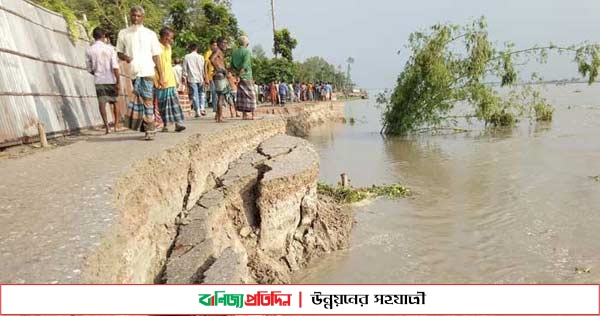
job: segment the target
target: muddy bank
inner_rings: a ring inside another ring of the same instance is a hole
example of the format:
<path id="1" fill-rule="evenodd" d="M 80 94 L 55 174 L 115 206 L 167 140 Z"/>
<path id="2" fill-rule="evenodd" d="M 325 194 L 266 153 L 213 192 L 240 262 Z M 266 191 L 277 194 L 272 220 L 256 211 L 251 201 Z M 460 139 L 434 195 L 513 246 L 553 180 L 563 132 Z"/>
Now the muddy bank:
<path id="1" fill-rule="evenodd" d="M 216 284 L 241 283 L 290 283 L 290 273 L 304 267 L 314 258 L 346 246 L 351 226 L 351 217 L 335 204 L 318 198 L 316 185 L 318 180 L 319 157 L 310 144 L 302 139 L 285 135 L 278 135 L 260 144 L 256 151 L 246 153 L 231 164 L 227 172 L 217 179 L 217 187 L 207 192 L 184 217 L 163 277 L 163 282 L 177 284 L 201 283 Z"/>
<path id="2" fill-rule="evenodd" d="M 277 137 L 266 143 L 273 136 L 293 131 L 300 135 L 320 122 L 343 118 L 343 104 L 329 103 L 309 106 L 291 106 L 284 108 L 287 113 L 277 112 L 250 124 L 230 127 L 224 124 L 222 130 L 215 133 L 194 135 L 156 155 L 138 162 L 116 181 L 114 206 L 119 214 L 119 219 L 92 254 L 87 256 L 80 283 L 146 283 L 165 282 L 174 283 L 219 282 L 287 282 L 289 271 L 298 269 L 308 262 L 311 257 L 343 246 L 347 239 L 347 234 L 341 232 L 349 228 L 345 222 L 328 222 L 323 219 L 340 210 L 316 198 L 316 184 L 318 173 L 318 157 L 309 144 L 298 139 Z M 234 271 L 231 266 L 242 267 Z"/>
<path id="3" fill-rule="evenodd" d="M 344 102 L 328 101 L 327 102 L 309 103 L 303 103 L 283 106 L 267 107 L 262 107 L 258 108 L 257 113 L 264 114 L 278 115 L 287 119 L 286 132 L 290 135 L 300 136 L 302 137 L 307 136 L 310 129 L 326 122 L 344 122 Z"/>

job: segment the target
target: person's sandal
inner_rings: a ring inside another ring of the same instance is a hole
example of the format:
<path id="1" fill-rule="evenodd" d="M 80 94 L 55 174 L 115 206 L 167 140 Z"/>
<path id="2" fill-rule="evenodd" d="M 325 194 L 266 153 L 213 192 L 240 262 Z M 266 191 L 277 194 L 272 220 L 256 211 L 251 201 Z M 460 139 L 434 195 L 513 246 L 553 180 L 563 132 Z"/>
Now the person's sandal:
<path id="1" fill-rule="evenodd" d="M 161 131 L 164 132 L 168 132 L 169 131 L 167 127 L 163 127 Z"/>
<path id="2" fill-rule="evenodd" d="M 183 125 L 176 125 L 175 130 L 175 132 L 181 132 L 185 130 L 187 128 Z"/>

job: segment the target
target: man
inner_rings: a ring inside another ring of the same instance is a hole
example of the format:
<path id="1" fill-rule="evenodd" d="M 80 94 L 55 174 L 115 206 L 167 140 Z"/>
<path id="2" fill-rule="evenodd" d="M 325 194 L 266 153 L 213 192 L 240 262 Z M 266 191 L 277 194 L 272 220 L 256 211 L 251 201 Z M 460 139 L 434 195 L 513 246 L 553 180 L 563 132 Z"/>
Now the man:
<path id="1" fill-rule="evenodd" d="M 164 75 L 164 82 L 161 83 L 161 78 L 157 75 L 154 82 L 156 90 L 156 97 L 159 109 L 164 125 L 162 132 L 168 132 L 168 123 L 175 123 L 175 132 L 180 132 L 186 129 L 183 123 L 184 119 L 176 89 L 177 85 L 172 64 L 172 44 L 174 40 L 174 31 L 167 27 L 163 27 L 160 31 L 160 43 L 162 51 L 159 61 Z"/>
<path id="2" fill-rule="evenodd" d="M 225 100 L 225 96 L 230 92 L 229 82 L 227 76 L 227 69 L 225 65 L 225 57 L 224 53 L 227 48 L 228 42 L 223 38 L 219 38 L 217 41 L 217 47 L 213 51 L 210 58 L 210 61 L 215 69 L 215 73 L 213 79 L 216 94 L 217 110 L 215 118 L 218 124 L 224 122 L 222 111 L 222 105 Z"/>
<path id="3" fill-rule="evenodd" d="M 182 62 L 180 58 L 174 58 L 173 61 L 173 70 L 175 75 L 175 79 L 177 84 L 177 92 L 182 94 L 185 90 L 185 85 L 184 85 L 182 80 L 183 76 L 183 69 Z"/>
<path id="4" fill-rule="evenodd" d="M 144 9 L 140 6 L 135 6 L 130 9 L 131 26 L 120 31 L 118 35 L 117 46 L 118 57 L 129 64 L 133 81 L 133 92 L 140 100 L 144 105 L 143 125 L 146 140 L 153 140 L 156 132 L 156 126 L 154 113 L 153 96 L 154 76 L 158 75 L 158 84 L 160 88 L 166 86 L 166 81 L 160 61 L 161 45 L 158 40 L 156 33 L 143 26 L 144 14 Z"/>
<path id="5" fill-rule="evenodd" d="M 278 86 L 278 90 L 280 99 L 279 99 L 281 107 L 282 106 L 284 106 L 286 102 L 288 91 L 288 87 L 284 80 Z"/>
<path id="6" fill-rule="evenodd" d="M 203 56 L 198 53 L 198 45 L 194 43 L 189 46 L 189 53 L 184 57 L 183 68 L 183 81 L 188 85 L 190 99 L 192 100 L 193 108 L 195 112 L 195 117 L 206 116 L 205 107 L 205 99 L 203 96 L 204 86 L 208 84 L 208 80 L 205 75 L 205 61 Z"/>
<path id="7" fill-rule="evenodd" d="M 307 85 L 303 82 L 301 85 L 301 101 L 307 101 Z"/>
<path id="8" fill-rule="evenodd" d="M 329 81 L 326 85 L 327 96 L 327 100 L 331 101 L 332 99 L 333 87 L 331 83 Z"/>
<path id="9" fill-rule="evenodd" d="M 249 44 L 249 40 L 247 36 L 240 36 L 239 41 L 240 47 L 233 52 L 231 62 L 231 66 L 233 70 L 239 78 L 237 90 L 236 110 L 243 112 L 242 119 L 248 119 L 248 113 L 251 113 L 251 120 L 255 119 L 254 114 L 256 107 L 256 93 L 253 79 L 252 68 L 252 56 L 251 52 L 248 48 Z"/>
<path id="10" fill-rule="evenodd" d="M 314 90 L 313 85 L 312 83 L 308 83 L 307 88 L 307 100 L 309 101 L 313 101 L 314 99 Z"/>
<path id="11" fill-rule="evenodd" d="M 295 92 L 292 83 L 289 83 L 288 86 L 288 100 L 293 103 L 294 101 Z"/>
<path id="12" fill-rule="evenodd" d="M 87 70 L 93 75 L 99 104 L 99 109 L 105 128 L 106 134 L 110 133 L 106 110 L 106 103 L 111 104 L 113 109 L 114 131 L 117 132 L 119 115 L 116 103 L 120 86 L 120 81 L 119 66 L 116 52 L 112 46 L 106 44 L 106 34 L 104 30 L 98 27 L 93 30 L 94 43 L 86 49 L 86 60 Z"/>
<path id="13" fill-rule="evenodd" d="M 210 97 L 211 103 L 213 108 L 213 112 L 217 112 L 217 98 L 214 84 L 213 79 L 215 72 L 214 67 L 210 61 L 213 51 L 217 49 L 217 39 L 211 39 L 210 43 L 210 47 L 204 55 L 205 65 L 205 73 L 209 81 L 209 89 L 211 94 Z"/>
<path id="14" fill-rule="evenodd" d="M 300 102 L 301 98 L 301 87 L 299 83 L 297 81 L 294 86 L 295 98 L 295 102 Z"/>
<path id="15" fill-rule="evenodd" d="M 323 95 L 322 86 L 322 82 L 318 82 L 315 86 L 316 96 L 316 100 L 318 101 L 322 100 L 322 93 Z"/>
<path id="16" fill-rule="evenodd" d="M 273 81 L 270 85 L 269 91 L 271 103 L 271 106 L 275 107 L 274 106 L 279 103 L 278 102 L 277 81 Z"/>

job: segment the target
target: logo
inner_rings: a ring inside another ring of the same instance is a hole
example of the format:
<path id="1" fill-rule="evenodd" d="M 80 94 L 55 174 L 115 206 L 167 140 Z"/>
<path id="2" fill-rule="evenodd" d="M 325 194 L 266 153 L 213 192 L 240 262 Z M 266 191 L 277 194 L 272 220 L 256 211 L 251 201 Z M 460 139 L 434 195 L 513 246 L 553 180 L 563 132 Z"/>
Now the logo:
<path id="1" fill-rule="evenodd" d="M 270 293 L 266 291 L 260 291 L 255 294 L 228 294 L 223 291 L 215 291 L 214 294 L 198 294 L 199 298 L 199 303 L 204 306 L 221 306 L 241 308 L 245 306 L 290 306 L 290 303 L 292 294 L 284 294 L 279 291 L 271 291 Z"/>

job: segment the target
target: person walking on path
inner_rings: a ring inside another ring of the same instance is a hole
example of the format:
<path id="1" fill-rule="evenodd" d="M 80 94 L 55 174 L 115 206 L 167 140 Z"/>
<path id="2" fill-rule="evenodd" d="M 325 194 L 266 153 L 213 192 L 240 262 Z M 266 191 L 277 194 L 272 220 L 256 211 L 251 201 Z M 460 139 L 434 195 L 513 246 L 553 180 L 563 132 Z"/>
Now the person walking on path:
<path id="1" fill-rule="evenodd" d="M 249 44 L 249 40 L 247 36 L 240 36 L 239 41 L 240 47 L 236 49 L 233 53 L 231 61 L 231 67 L 239 79 L 237 92 L 236 105 L 236 110 L 242 112 L 243 112 L 243 119 L 248 119 L 248 113 L 251 113 L 251 119 L 255 119 L 254 114 L 256 107 L 256 95 L 252 69 L 252 54 L 248 48 Z"/>
<path id="2" fill-rule="evenodd" d="M 120 79 L 119 66 L 116 52 L 112 46 L 106 44 L 106 32 L 102 29 L 98 27 L 93 30 L 94 43 L 86 49 L 86 61 L 87 69 L 94 77 L 96 91 L 99 103 L 99 109 L 107 135 L 110 133 L 106 110 L 106 103 L 110 104 L 113 110 L 114 130 L 116 133 L 118 126 L 118 122 L 119 116 L 118 109 L 116 105 L 118 94 L 120 90 Z"/>
<path id="3" fill-rule="evenodd" d="M 289 101 L 292 103 L 296 102 L 295 99 L 295 92 L 294 87 L 292 83 L 289 83 L 288 86 Z"/>
<path id="4" fill-rule="evenodd" d="M 284 106 L 286 102 L 288 92 L 288 88 L 287 84 L 283 81 L 278 85 L 279 97 L 280 97 L 279 102 L 281 106 Z"/>
<path id="5" fill-rule="evenodd" d="M 175 132 L 181 132 L 187 128 L 183 125 L 184 118 L 179 101 L 179 98 L 176 90 L 177 84 L 175 79 L 175 75 L 172 64 L 172 50 L 171 46 L 174 39 L 174 31 L 167 27 L 163 27 L 160 31 L 160 43 L 162 51 L 160 55 L 160 66 L 163 70 L 164 82 L 160 82 L 161 78 L 157 75 L 154 82 L 156 89 L 156 96 L 160 113 L 164 124 L 162 131 L 168 132 L 168 123 L 175 123 Z"/>
<path id="6" fill-rule="evenodd" d="M 182 80 L 183 76 L 183 71 L 182 62 L 180 58 L 174 58 L 173 61 L 173 69 L 175 76 L 177 87 L 176 89 L 178 93 L 182 93 L 186 90 Z"/>
<path id="7" fill-rule="evenodd" d="M 213 78 L 215 74 L 215 70 L 210 60 L 213 52 L 217 47 L 217 39 L 211 39 L 209 49 L 205 52 L 204 56 L 205 64 L 205 73 L 208 79 L 209 83 L 207 89 L 204 90 L 210 93 L 210 101 L 213 108 L 213 112 L 217 112 L 217 97 L 214 83 Z"/>
<path id="8" fill-rule="evenodd" d="M 205 71 L 205 61 L 203 56 L 198 53 L 198 45 L 194 43 L 189 46 L 190 52 L 184 57 L 183 68 L 183 79 L 184 83 L 187 83 L 189 95 L 192 102 L 196 117 L 204 116 L 206 115 L 205 108 L 205 99 L 203 96 L 204 86 L 209 84 Z"/>
<path id="9" fill-rule="evenodd" d="M 301 100 L 302 102 L 307 101 L 307 85 L 304 83 L 302 83 L 301 86 Z"/>
<path id="10" fill-rule="evenodd" d="M 153 96 L 154 76 L 158 75 L 158 83 L 161 88 L 166 86 L 166 79 L 164 75 L 160 60 L 160 55 L 162 50 L 156 33 L 143 26 L 144 14 L 144 9 L 140 6 L 135 6 L 130 9 L 130 14 L 132 25 L 127 28 L 121 30 L 118 35 L 117 46 L 117 54 L 120 59 L 127 62 L 131 70 L 131 75 L 133 79 L 133 93 L 138 96 L 144 105 L 143 125 L 146 140 L 153 140 L 156 132 L 156 125 L 154 111 Z"/>
<path id="11" fill-rule="evenodd" d="M 301 87 L 299 83 L 297 81 L 294 86 L 295 98 L 295 102 L 301 102 Z"/>
<path id="12" fill-rule="evenodd" d="M 271 105 L 274 106 L 278 103 L 278 98 L 277 85 L 276 81 L 273 81 L 270 86 L 270 93 Z"/>
<path id="13" fill-rule="evenodd" d="M 227 69 L 225 63 L 225 59 L 224 52 L 227 48 L 228 42 L 223 38 L 219 38 L 217 41 L 217 47 L 214 49 L 210 59 L 210 61 L 215 69 L 215 73 L 213 77 L 213 80 L 217 97 L 216 99 L 217 105 L 217 110 L 216 114 L 215 119 L 218 123 L 224 122 L 222 111 L 223 104 L 225 100 L 226 95 L 230 92 L 231 88 L 230 89 L 227 74 Z"/>
<path id="14" fill-rule="evenodd" d="M 325 99 L 331 101 L 332 99 L 333 88 L 332 84 L 328 82 L 325 86 L 326 92 L 326 96 L 328 97 Z"/>

